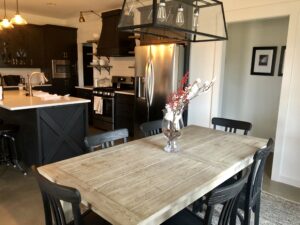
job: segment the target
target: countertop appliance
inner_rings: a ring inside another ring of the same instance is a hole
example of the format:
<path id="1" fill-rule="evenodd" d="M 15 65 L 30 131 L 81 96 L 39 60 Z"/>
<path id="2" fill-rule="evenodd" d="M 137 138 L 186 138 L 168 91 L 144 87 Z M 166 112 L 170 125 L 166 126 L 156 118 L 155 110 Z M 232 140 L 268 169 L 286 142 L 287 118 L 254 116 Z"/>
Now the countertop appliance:
<path id="1" fill-rule="evenodd" d="M 137 139 L 138 138 L 143 136 L 139 128 L 140 124 L 144 122 L 155 120 L 164 118 L 162 110 L 165 108 L 166 101 L 168 96 L 177 89 L 184 72 L 184 46 L 175 44 L 167 44 L 165 45 L 159 45 L 139 46 L 135 48 L 135 102 L 134 135 Z"/>
<path id="2" fill-rule="evenodd" d="M 93 88 L 93 102 L 92 100 L 93 106 L 93 126 L 100 129 L 105 130 L 115 130 L 115 99 L 116 91 L 133 90 L 134 88 L 134 77 L 112 76 L 112 87 L 97 87 Z M 99 101 L 101 105 L 99 108 Z"/>

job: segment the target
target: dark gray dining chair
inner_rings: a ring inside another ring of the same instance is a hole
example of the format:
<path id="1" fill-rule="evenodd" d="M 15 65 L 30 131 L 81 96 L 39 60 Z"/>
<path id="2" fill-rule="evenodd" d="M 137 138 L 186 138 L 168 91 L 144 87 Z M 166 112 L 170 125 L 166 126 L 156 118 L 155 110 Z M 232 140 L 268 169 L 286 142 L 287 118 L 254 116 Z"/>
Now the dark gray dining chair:
<path id="1" fill-rule="evenodd" d="M 252 125 L 250 122 L 235 120 L 225 118 L 215 117 L 212 119 L 213 128 L 216 129 L 218 125 L 219 126 L 225 127 L 225 132 L 231 132 L 236 133 L 238 129 L 239 130 L 243 130 L 244 131 L 244 135 L 247 135 L 250 130 L 251 130 L 252 126 Z"/>
<path id="2" fill-rule="evenodd" d="M 83 213 L 81 213 L 80 209 L 81 197 L 80 193 L 77 189 L 56 184 L 41 176 L 34 165 L 32 169 L 34 175 L 37 181 L 41 191 L 44 209 L 45 219 L 45 224 L 48 225 L 102 225 L 109 225 L 111 224 L 90 210 L 88 210 Z M 73 220 L 67 223 L 65 213 L 61 204 L 61 201 L 63 201 L 71 204 Z"/>
<path id="3" fill-rule="evenodd" d="M 216 209 L 216 205 L 222 205 L 221 211 L 218 220 L 217 225 L 228 225 L 232 218 L 236 218 L 237 214 L 236 213 L 236 203 L 239 198 L 239 194 L 243 188 L 248 178 L 250 170 L 248 170 L 245 174 L 236 180 L 226 186 L 218 187 L 211 191 L 207 196 L 207 207 L 206 212 L 204 218 L 201 217 L 195 214 L 186 208 L 181 211 L 163 223 L 161 225 L 211 225 L 213 216 Z"/>
<path id="4" fill-rule="evenodd" d="M 88 152 L 92 152 L 96 150 L 108 148 L 114 146 L 116 141 L 119 141 L 125 143 L 127 142 L 129 134 L 128 131 L 128 129 L 124 128 L 125 129 L 120 129 L 103 133 L 93 135 L 85 137 L 84 141 L 85 145 L 87 148 Z"/>
<path id="5" fill-rule="evenodd" d="M 143 123 L 140 125 L 140 129 L 143 133 L 145 137 L 146 137 L 158 134 L 162 132 L 162 120 L 154 120 L 156 121 L 151 121 Z"/>
<path id="6" fill-rule="evenodd" d="M 251 166 L 251 172 L 247 183 L 241 193 L 241 197 L 238 203 L 238 208 L 244 212 L 242 217 L 242 213 L 238 213 L 238 217 L 243 225 L 250 225 L 251 210 L 254 214 L 254 224 L 259 225 L 260 207 L 262 186 L 264 170 L 267 158 L 274 147 L 274 141 L 270 138 L 268 142 L 266 147 L 257 151 L 254 156 L 253 160 L 254 160 Z M 236 221 L 232 221 L 231 225 L 232 224 L 236 224 Z"/>

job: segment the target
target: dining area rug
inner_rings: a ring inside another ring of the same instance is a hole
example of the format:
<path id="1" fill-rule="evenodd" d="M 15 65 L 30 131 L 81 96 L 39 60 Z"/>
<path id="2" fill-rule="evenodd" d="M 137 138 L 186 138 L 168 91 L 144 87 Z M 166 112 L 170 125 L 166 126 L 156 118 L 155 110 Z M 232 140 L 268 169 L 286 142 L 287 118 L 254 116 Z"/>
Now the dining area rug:
<path id="1" fill-rule="evenodd" d="M 274 195 L 263 191 L 262 196 L 261 203 L 261 207 L 260 224 L 263 225 L 300 225 L 300 203 L 287 200 L 279 196 Z M 253 220 L 253 215 L 252 218 Z"/>
<path id="2" fill-rule="evenodd" d="M 300 203 L 291 201 L 283 198 L 266 192 L 262 192 L 261 201 L 260 221 L 259 225 L 300 225 Z M 219 216 L 222 208 L 222 206 L 216 206 L 216 210 L 214 215 L 212 224 L 217 225 Z M 251 219 L 251 223 L 249 224 L 254 224 L 254 215 L 252 212 Z M 236 225 L 241 225 L 241 224 L 238 218 Z M 204 215 L 199 215 L 202 217 Z M 241 210 L 241 214 L 243 214 Z"/>

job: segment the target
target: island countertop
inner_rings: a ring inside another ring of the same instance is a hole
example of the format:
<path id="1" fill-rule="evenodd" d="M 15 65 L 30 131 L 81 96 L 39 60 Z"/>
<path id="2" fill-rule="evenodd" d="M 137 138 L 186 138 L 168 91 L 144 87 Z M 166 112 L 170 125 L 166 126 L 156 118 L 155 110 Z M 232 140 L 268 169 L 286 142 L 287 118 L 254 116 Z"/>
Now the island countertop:
<path id="1" fill-rule="evenodd" d="M 38 97 L 30 96 L 26 96 L 26 92 L 24 91 L 4 91 L 4 98 L 0 103 L 0 107 L 3 108 L 13 111 L 18 110 L 30 109 L 46 107 L 57 106 L 68 105 L 85 103 L 89 103 L 91 101 L 90 100 L 73 97 L 66 97 L 62 96 L 60 99 L 50 100 L 43 100 L 42 98 Z"/>

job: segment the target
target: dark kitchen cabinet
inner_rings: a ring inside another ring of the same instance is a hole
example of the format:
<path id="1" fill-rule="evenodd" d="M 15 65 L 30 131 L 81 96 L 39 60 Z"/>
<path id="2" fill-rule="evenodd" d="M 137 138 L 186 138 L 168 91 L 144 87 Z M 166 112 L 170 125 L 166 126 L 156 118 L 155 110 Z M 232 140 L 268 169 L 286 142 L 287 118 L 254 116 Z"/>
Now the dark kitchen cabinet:
<path id="1" fill-rule="evenodd" d="M 55 88 L 60 89 L 59 91 L 64 94 L 69 93 L 75 96 L 75 86 L 78 85 L 77 66 L 77 28 L 66 27 L 53 25 L 43 25 L 44 39 L 44 43 L 45 47 L 44 52 L 44 65 L 42 69 L 48 79 L 52 81 L 52 60 L 70 60 L 71 68 L 71 75 L 69 80 L 59 81 L 54 81 L 53 86 L 55 90 Z M 60 86 L 56 86 L 56 82 L 58 85 Z"/>
<path id="2" fill-rule="evenodd" d="M 41 26 L 29 24 L 25 26 L 15 26 L 13 30 L 5 30 L 5 29 L 0 32 L 0 51 L 1 55 L 0 60 L 0 67 L 5 68 L 41 68 L 43 64 L 44 49 L 43 36 L 43 32 Z"/>
<path id="3" fill-rule="evenodd" d="M 90 100 L 92 101 L 89 104 L 88 102 L 88 120 L 90 125 L 94 124 L 93 123 L 93 107 L 92 102 L 93 102 L 92 100 L 93 96 L 92 89 L 91 90 L 87 89 L 80 88 L 76 88 L 76 97 Z"/>
<path id="4" fill-rule="evenodd" d="M 134 124 L 134 97 L 133 95 L 121 94 L 116 94 L 115 101 L 116 99 L 115 106 L 115 129 L 126 128 L 130 131 L 129 132 L 130 136 L 133 136 Z"/>

